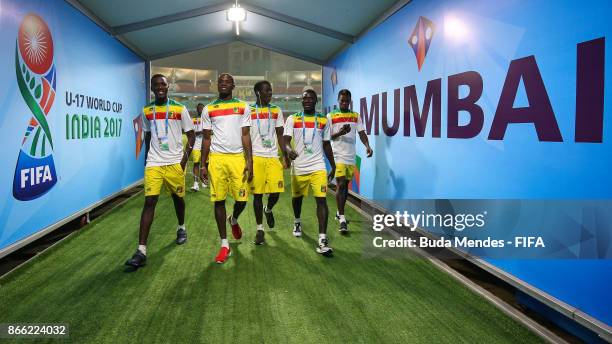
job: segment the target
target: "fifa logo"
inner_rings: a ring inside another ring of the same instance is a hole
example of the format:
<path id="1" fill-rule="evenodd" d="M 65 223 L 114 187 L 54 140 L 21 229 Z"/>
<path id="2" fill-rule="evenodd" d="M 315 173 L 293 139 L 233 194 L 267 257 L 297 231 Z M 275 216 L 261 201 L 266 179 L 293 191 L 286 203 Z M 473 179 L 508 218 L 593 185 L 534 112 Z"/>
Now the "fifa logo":
<path id="1" fill-rule="evenodd" d="M 40 197 L 49 191 L 57 182 L 57 177 L 53 157 L 53 140 L 47 117 L 54 102 L 56 91 L 56 70 L 54 64 L 54 46 L 50 30 L 45 21 L 38 15 L 31 13 L 25 16 L 20 25 L 16 42 L 15 57 L 15 68 L 18 87 L 25 103 L 31 113 L 27 114 L 30 118 L 21 145 L 14 176 L 13 187 L 13 195 L 17 200 L 28 201 Z"/>

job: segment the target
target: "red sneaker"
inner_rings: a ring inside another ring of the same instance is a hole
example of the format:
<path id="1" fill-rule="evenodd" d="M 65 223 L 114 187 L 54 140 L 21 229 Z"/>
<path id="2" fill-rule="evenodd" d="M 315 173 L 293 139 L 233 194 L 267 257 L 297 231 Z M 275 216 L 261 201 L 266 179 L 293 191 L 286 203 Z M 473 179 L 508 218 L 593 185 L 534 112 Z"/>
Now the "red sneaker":
<path id="1" fill-rule="evenodd" d="M 225 247 L 221 247 L 221 248 L 218 254 L 215 259 L 216 263 L 221 264 L 225 262 L 231 255 L 231 251 L 229 248 Z"/>
<path id="2" fill-rule="evenodd" d="M 237 240 L 241 239 L 242 235 L 242 231 L 240 226 L 237 222 L 234 226 L 234 224 L 231 224 L 231 216 L 229 216 L 228 219 L 228 221 L 231 227 L 233 237 Z"/>

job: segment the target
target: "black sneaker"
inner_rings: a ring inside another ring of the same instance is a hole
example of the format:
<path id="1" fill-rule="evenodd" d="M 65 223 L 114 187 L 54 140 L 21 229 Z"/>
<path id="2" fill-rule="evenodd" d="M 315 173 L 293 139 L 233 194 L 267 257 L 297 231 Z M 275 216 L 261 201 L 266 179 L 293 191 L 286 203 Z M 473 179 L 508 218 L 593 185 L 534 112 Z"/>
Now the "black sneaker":
<path id="1" fill-rule="evenodd" d="M 321 239 L 320 238 L 318 247 L 316 248 L 316 252 L 323 255 L 327 257 L 331 257 L 333 254 L 333 250 L 332 248 L 328 246 L 328 240 L 326 237 L 325 239 Z"/>
<path id="2" fill-rule="evenodd" d="M 300 237 L 302 236 L 302 232 L 301 223 L 297 222 L 299 223 L 294 223 L 293 235 L 296 237 Z"/>
<path id="3" fill-rule="evenodd" d="M 136 268 L 144 266 L 146 263 L 146 255 L 145 255 L 139 250 L 137 250 L 135 254 L 132 257 L 132 258 L 126 261 L 125 265 L 129 266 L 136 267 Z"/>
<path id="4" fill-rule="evenodd" d="M 272 211 L 269 212 L 265 211 L 264 212 L 265 216 L 268 227 L 270 229 L 274 228 L 275 224 L 275 220 Z"/>
<path id="5" fill-rule="evenodd" d="M 343 235 L 348 234 L 348 231 L 347 222 L 345 221 L 341 222 L 340 223 L 339 231 L 341 235 L 342 233 Z"/>
<path id="6" fill-rule="evenodd" d="M 180 227 L 177 231 L 177 236 L 176 243 L 179 245 L 181 245 L 185 243 L 187 239 L 187 234 L 185 229 L 180 229 Z"/>
<path id="7" fill-rule="evenodd" d="M 262 245 L 265 243 L 265 239 L 264 238 L 265 234 L 263 230 L 257 230 L 256 233 L 256 235 L 254 243 L 257 245 Z"/>

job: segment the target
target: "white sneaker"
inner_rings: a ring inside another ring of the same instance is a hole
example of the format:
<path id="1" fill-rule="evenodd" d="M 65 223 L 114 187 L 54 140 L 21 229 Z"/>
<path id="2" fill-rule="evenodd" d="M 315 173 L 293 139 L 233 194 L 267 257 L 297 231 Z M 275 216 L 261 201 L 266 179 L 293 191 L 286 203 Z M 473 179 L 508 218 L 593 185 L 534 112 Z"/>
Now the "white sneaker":
<path id="1" fill-rule="evenodd" d="M 326 238 L 322 239 L 319 239 L 319 244 L 317 248 L 316 247 L 316 252 L 325 256 L 330 256 L 333 254 L 333 250 L 332 248 L 328 246 L 328 239 Z"/>
<path id="2" fill-rule="evenodd" d="M 207 188 L 208 186 L 208 182 L 209 181 L 205 180 L 203 181 L 202 182 L 202 188 Z"/>
<path id="3" fill-rule="evenodd" d="M 293 235 L 296 237 L 301 237 L 302 235 L 301 223 L 294 223 Z"/>
<path id="4" fill-rule="evenodd" d="M 191 188 L 192 191 L 197 191 L 195 192 L 199 191 L 199 184 L 196 182 Z"/>

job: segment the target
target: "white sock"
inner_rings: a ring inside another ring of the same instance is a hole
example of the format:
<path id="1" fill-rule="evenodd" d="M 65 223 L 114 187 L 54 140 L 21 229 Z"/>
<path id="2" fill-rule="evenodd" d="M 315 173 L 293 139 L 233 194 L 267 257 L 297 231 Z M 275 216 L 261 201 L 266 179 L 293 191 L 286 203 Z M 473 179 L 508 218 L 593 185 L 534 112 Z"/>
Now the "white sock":
<path id="1" fill-rule="evenodd" d="M 258 224 L 257 226 L 257 230 L 260 231 L 264 231 L 264 227 L 263 224 Z"/>
<path id="2" fill-rule="evenodd" d="M 326 238 L 326 234 L 322 233 L 320 233 L 319 236 L 319 241 L 320 241 Z"/>
<path id="3" fill-rule="evenodd" d="M 233 226 L 234 225 L 238 223 L 237 220 L 238 219 L 236 219 L 232 216 L 230 216 L 230 222 Z"/>
<path id="4" fill-rule="evenodd" d="M 339 215 L 339 221 L 342 222 L 346 222 L 345 215 Z"/>
<path id="5" fill-rule="evenodd" d="M 194 187 L 198 187 L 199 186 L 197 181 L 194 181 Z"/>
<path id="6" fill-rule="evenodd" d="M 221 246 L 224 247 L 229 248 L 229 244 L 228 239 L 222 239 L 221 242 Z"/>
<path id="7" fill-rule="evenodd" d="M 301 219 L 299 218 L 295 218 L 294 223 L 299 224 L 297 223 L 301 223 Z"/>
<path id="8" fill-rule="evenodd" d="M 179 225 L 177 230 L 180 229 L 185 230 L 186 229 L 184 223 L 183 225 Z"/>
<path id="9" fill-rule="evenodd" d="M 336 212 L 336 217 L 339 217 L 340 215 L 338 209 Z"/>
<path id="10" fill-rule="evenodd" d="M 146 256 L 146 245 L 140 245 L 139 244 L 138 249 L 142 254 Z"/>

